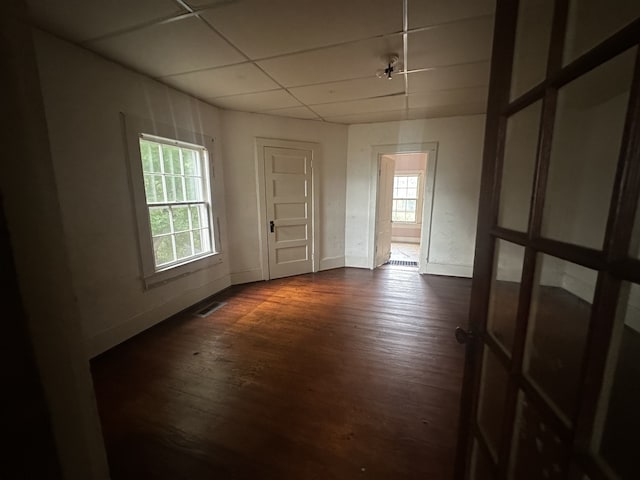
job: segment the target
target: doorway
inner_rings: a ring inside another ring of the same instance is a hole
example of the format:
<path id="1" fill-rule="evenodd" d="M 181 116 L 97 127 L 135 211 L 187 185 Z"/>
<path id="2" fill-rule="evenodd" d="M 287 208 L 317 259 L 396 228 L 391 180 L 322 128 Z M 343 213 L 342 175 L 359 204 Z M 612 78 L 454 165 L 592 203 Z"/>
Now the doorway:
<path id="1" fill-rule="evenodd" d="M 257 139 L 257 179 L 259 208 L 260 214 L 261 256 L 263 271 L 263 279 L 268 280 L 318 271 L 318 257 L 315 253 L 319 250 L 318 207 L 317 169 L 319 162 L 319 145 L 310 143 L 271 139 Z"/>
<path id="2" fill-rule="evenodd" d="M 429 247 L 431 232 L 431 219 L 435 180 L 437 144 L 433 143 L 405 144 L 374 147 L 375 181 L 371 184 L 376 186 L 373 243 L 372 268 L 377 268 L 383 265 L 398 266 L 415 269 L 420 273 L 426 273 L 429 255 Z"/>

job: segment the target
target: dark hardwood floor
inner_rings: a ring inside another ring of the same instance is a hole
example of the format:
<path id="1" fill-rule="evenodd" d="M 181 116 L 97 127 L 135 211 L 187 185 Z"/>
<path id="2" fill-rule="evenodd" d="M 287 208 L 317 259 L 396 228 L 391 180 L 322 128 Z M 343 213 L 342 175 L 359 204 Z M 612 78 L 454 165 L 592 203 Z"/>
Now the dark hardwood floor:
<path id="1" fill-rule="evenodd" d="M 376 270 L 343 269 L 233 287 L 214 297 L 227 303 L 205 319 L 184 313 L 166 321 L 94 359 L 92 366 L 99 409 L 113 479 L 399 479 L 452 479 L 464 349 L 454 341 L 454 326 L 466 323 L 471 282 L 467 279 L 417 275 L 416 271 L 384 268 Z"/>

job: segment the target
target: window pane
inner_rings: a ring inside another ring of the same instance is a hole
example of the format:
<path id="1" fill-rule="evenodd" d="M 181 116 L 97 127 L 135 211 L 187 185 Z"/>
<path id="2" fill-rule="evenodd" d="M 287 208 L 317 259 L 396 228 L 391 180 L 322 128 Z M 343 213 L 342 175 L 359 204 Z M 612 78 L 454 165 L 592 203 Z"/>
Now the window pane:
<path id="1" fill-rule="evenodd" d="M 602 249 L 620 147 L 635 58 L 636 49 L 631 49 L 565 86 L 559 92 L 557 112 L 554 130 L 543 217 L 542 234 L 546 237 L 596 249 Z"/>
<path id="2" fill-rule="evenodd" d="M 415 223 L 416 221 L 416 219 L 415 212 L 408 212 L 406 213 L 405 214 L 405 221 Z"/>
<path id="3" fill-rule="evenodd" d="M 176 183 L 181 183 L 181 178 L 173 176 L 165 176 L 165 181 L 167 196 L 167 202 L 172 202 L 176 201 L 175 195 Z"/>
<path id="4" fill-rule="evenodd" d="M 564 64 L 568 63 L 595 46 L 640 16 L 640 3 L 636 0 L 571 0 L 565 45 Z"/>
<path id="5" fill-rule="evenodd" d="M 192 225 L 192 228 L 196 229 L 201 227 L 201 207 L 199 206 L 191 206 L 190 209 Z"/>
<path id="6" fill-rule="evenodd" d="M 417 198 L 417 188 L 408 188 L 407 193 L 407 198 Z"/>
<path id="7" fill-rule="evenodd" d="M 206 228 L 202 230 L 202 247 L 204 252 L 208 252 L 212 251 L 211 234 L 211 233 L 210 229 Z"/>
<path id="8" fill-rule="evenodd" d="M 538 142 L 538 136 L 542 103 L 539 101 L 508 118 L 507 124 L 499 206 L 498 223 L 502 227 L 524 232 L 528 230 L 529 215 Z"/>
<path id="9" fill-rule="evenodd" d="M 151 145 L 148 141 L 140 140 L 140 148 L 141 156 L 143 171 L 145 173 L 153 171 L 152 160 Z"/>
<path id="10" fill-rule="evenodd" d="M 477 418 L 478 425 L 493 455 L 497 457 L 497 453 L 500 445 L 504 406 L 506 398 L 508 379 L 508 374 L 506 370 L 499 361 L 495 354 L 491 352 L 489 347 L 485 345 L 483 360 Z"/>
<path id="11" fill-rule="evenodd" d="M 200 178 L 194 177 L 188 177 L 185 179 L 186 191 L 186 201 L 197 201 L 202 200 L 201 187 L 201 182 Z"/>
<path id="12" fill-rule="evenodd" d="M 160 151 L 159 152 L 160 145 L 153 142 L 146 142 L 149 146 L 151 157 L 151 172 L 157 172 L 157 173 L 161 172 Z"/>
<path id="13" fill-rule="evenodd" d="M 173 262 L 175 259 L 173 251 L 172 236 L 168 234 L 167 236 L 159 237 L 153 239 L 155 261 L 157 266 Z"/>
<path id="14" fill-rule="evenodd" d="M 168 208 L 164 207 L 151 207 L 149 210 L 150 221 L 152 236 L 162 235 L 163 234 L 171 233 L 170 216 L 170 212 Z"/>
<path id="15" fill-rule="evenodd" d="M 597 278 L 597 272 L 575 264 L 547 255 L 538 255 L 537 284 L 532 294 L 524 368 L 527 376 L 565 419 L 568 423 L 575 413 L 581 368 L 590 320 L 591 311 Z"/>
<path id="16" fill-rule="evenodd" d="M 509 480 L 538 480 L 542 479 L 557 480 L 565 480 L 567 475 L 569 451 L 566 445 L 561 439 L 544 420 L 532 404 L 527 399 L 521 391 L 518 400 L 512 451 L 510 461 Z"/>
<path id="17" fill-rule="evenodd" d="M 201 230 L 197 230 L 193 232 L 194 242 L 194 254 L 204 253 L 202 237 L 203 232 Z"/>
<path id="18" fill-rule="evenodd" d="M 173 220 L 173 224 L 174 232 L 178 232 L 188 230 L 190 229 L 189 220 L 189 207 L 185 206 L 179 207 L 172 207 Z"/>
<path id="19" fill-rule="evenodd" d="M 397 203 L 397 210 L 400 211 L 405 211 L 406 209 L 406 200 L 398 200 Z"/>
<path id="20" fill-rule="evenodd" d="M 487 329 L 490 334 L 507 352 L 511 353 L 514 339 L 520 288 L 525 251 L 524 247 L 502 240 L 496 240 L 496 246 L 495 261 L 491 287 L 487 325 Z"/>
<path id="21" fill-rule="evenodd" d="M 398 186 L 402 188 L 406 188 L 407 186 L 407 177 L 399 177 Z"/>
<path id="22" fill-rule="evenodd" d="M 165 145 L 162 145 L 163 163 L 164 169 L 164 173 L 176 173 L 181 174 L 180 170 L 175 170 L 174 166 L 176 157 L 178 160 L 178 167 L 179 165 L 179 148 Z"/>
<path id="23" fill-rule="evenodd" d="M 418 183 L 418 176 L 408 177 L 408 186 L 411 187 L 416 187 L 417 189 Z"/>
<path id="24" fill-rule="evenodd" d="M 198 167 L 199 162 L 198 161 L 199 156 L 197 151 L 182 149 L 183 156 L 184 168 L 184 175 L 201 175 Z"/>
<path id="25" fill-rule="evenodd" d="M 406 203 L 406 210 L 409 212 L 414 212 L 415 214 L 416 208 L 416 200 L 407 200 Z"/>
<path id="26" fill-rule="evenodd" d="M 193 255 L 191 244 L 191 236 L 189 232 L 182 233 L 175 234 L 176 247 L 177 259 L 183 259 Z"/>
<path id="27" fill-rule="evenodd" d="M 637 477 L 637 464 L 635 456 L 639 452 L 640 442 L 639 438 L 640 426 L 640 390 L 637 383 L 640 378 L 640 285 L 624 283 L 619 297 L 616 316 L 603 388 L 594 427 L 594 435 L 592 449 L 606 469 L 614 472 L 616 478 L 624 479 Z"/>
<path id="28" fill-rule="evenodd" d="M 518 11 L 517 29 L 513 65 L 511 91 L 511 98 L 514 99 L 531 88 L 544 80 L 550 42 L 552 21 L 554 6 L 554 0 L 520 0 Z"/>
<path id="29" fill-rule="evenodd" d="M 180 177 L 176 179 L 175 184 L 175 201 L 178 202 L 182 202 L 186 201 L 185 196 L 185 192 L 184 177 Z"/>
<path id="30" fill-rule="evenodd" d="M 162 175 L 145 175 L 145 190 L 147 202 L 151 203 L 154 202 L 164 202 L 165 200 L 162 179 Z"/>

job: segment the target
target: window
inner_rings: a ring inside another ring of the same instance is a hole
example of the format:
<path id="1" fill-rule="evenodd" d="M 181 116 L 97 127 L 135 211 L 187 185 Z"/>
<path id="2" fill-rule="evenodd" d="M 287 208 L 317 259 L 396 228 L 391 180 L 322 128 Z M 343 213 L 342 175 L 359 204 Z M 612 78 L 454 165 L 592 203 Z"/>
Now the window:
<path id="1" fill-rule="evenodd" d="M 132 203 L 135 215 L 140 259 L 141 278 L 146 288 L 223 263 L 218 206 L 223 200 L 216 182 L 214 166 L 214 139 L 208 136 L 151 120 L 122 114 L 125 131 Z"/>
<path id="2" fill-rule="evenodd" d="M 412 173 L 410 174 L 399 174 L 394 176 L 392 219 L 393 222 L 409 223 L 420 223 L 421 199 L 421 173 Z"/>
<path id="3" fill-rule="evenodd" d="M 212 240 L 210 224 L 210 205 L 208 184 L 207 151 L 203 147 L 195 146 L 142 134 L 139 143 L 144 181 L 144 187 L 153 247 L 155 271 L 159 271 L 197 258 L 212 253 Z"/>

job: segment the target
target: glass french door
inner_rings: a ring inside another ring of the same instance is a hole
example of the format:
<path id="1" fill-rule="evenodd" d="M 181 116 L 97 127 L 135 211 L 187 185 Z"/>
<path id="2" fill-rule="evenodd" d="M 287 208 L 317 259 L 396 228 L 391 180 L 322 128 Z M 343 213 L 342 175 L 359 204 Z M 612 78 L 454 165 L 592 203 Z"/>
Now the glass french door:
<path id="1" fill-rule="evenodd" d="M 462 401 L 456 480 L 538 480 L 547 479 L 596 480 L 628 480 L 640 478 L 640 469 L 634 456 L 640 453 L 640 115 L 640 0 L 497 0 L 496 17 L 469 329 L 456 332 L 459 342 L 466 343 L 467 353 Z"/>

